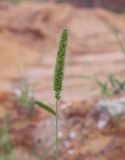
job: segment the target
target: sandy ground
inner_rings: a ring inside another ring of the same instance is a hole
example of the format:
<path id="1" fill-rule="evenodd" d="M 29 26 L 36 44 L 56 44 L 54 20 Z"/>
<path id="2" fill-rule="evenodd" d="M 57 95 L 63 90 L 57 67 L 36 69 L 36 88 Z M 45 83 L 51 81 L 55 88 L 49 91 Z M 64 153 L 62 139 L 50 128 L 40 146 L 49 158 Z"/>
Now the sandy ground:
<path id="1" fill-rule="evenodd" d="M 102 132 L 96 128 L 96 121 L 95 117 L 89 115 L 90 111 L 94 108 L 96 102 L 101 96 L 100 92 L 94 81 L 86 80 L 82 77 L 90 75 L 90 76 L 94 73 L 98 75 L 104 81 L 109 74 L 117 74 L 124 79 L 124 74 L 125 69 L 124 56 L 116 43 L 115 37 L 107 23 L 108 22 L 114 26 L 118 33 L 119 38 L 124 42 L 125 38 L 124 37 L 125 31 L 124 27 L 125 19 L 124 15 L 118 15 L 112 12 L 107 11 L 100 8 L 94 9 L 78 9 L 66 4 L 60 5 L 62 6 L 53 3 L 40 5 L 34 4 L 22 3 L 16 6 L 5 3 L 0 3 L 0 76 L 0 87 L 1 93 L 0 100 L 1 112 L 0 117 L 2 117 L 4 113 L 3 106 L 7 105 L 10 114 L 11 140 L 17 143 L 18 157 L 22 159 L 22 151 L 24 156 L 23 159 L 27 160 L 30 155 L 35 160 L 30 151 L 34 146 L 40 154 L 46 151 L 46 142 L 41 142 L 40 139 L 47 138 L 54 136 L 53 130 L 53 126 L 48 128 L 44 125 L 48 116 L 46 112 L 36 109 L 36 111 L 29 121 L 29 112 L 25 109 L 20 109 L 19 104 L 15 103 L 11 97 L 13 97 L 13 92 L 23 77 L 27 81 L 31 89 L 37 98 L 54 105 L 55 102 L 53 90 L 53 74 L 58 37 L 63 27 L 67 26 L 69 33 L 69 40 L 67 57 L 66 62 L 66 68 L 64 84 L 63 98 L 61 104 L 62 115 L 64 119 L 63 122 L 64 142 L 61 146 L 60 152 L 62 160 L 79 160 L 120 160 L 124 159 L 125 152 L 124 143 L 125 143 L 124 136 L 125 129 L 123 124 L 118 128 L 110 124 Z M 48 154 L 45 160 L 55 159 L 54 158 L 53 154 Z M 52 118 L 50 116 L 50 124 L 54 123 Z M 52 133 L 50 134 L 44 135 L 47 133 Z"/>
<path id="2" fill-rule="evenodd" d="M 30 65 L 38 65 L 39 63 L 43 63 L 45 56 L 49 55 L 56 54 L 56 49 L 58 41 L 58 36 L 62 28 L 66 25 L 69 30 L 69 55 L 75 55 L 93 53 L 101 53 L 113 51 L 118 49 L 114 40 L 114 38 L 108 26 L 103 19 L 105 19 L 114 25 L 123 40 L 124 40 L 124 17 L 115 14 L 101 9 L 95 9 L 91 10 L 87 9 L 83 9 L 79 10 L 68 5 L 64 5 L 60 6 L 55 4 L 44 4 L 40 5 L 34 4 L 28 4 L 24 3 L 17 6 L 4 4 L 1 4 L 0 15 L 1 20 L 0 23 L 0 35 L 1 33 L 0 46 L 1 58 L 0 67 L 1 77 L 6 76 L 12 74 L 12 77 L 18 74 L 20 68 L 24 68 Z M 47 57 L 48 61 L 50 61 Z M 114 20 L 117 19 L 117 21 Z"/>

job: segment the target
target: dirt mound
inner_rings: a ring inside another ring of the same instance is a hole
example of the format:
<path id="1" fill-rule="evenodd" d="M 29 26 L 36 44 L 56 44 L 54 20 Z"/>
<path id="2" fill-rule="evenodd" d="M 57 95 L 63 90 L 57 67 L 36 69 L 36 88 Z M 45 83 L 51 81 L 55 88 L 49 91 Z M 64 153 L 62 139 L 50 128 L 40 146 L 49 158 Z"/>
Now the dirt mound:
<path id="1" fill-rule="evenodd" d="M 67 4 L 63 4 L 61 5 L 53 3 L 43 3 L 39 4 L 33 3 L 19 3 L 18 5 L 6 3 L 0 3 L 0 51 L 1 55 L 0 62 L 0 80 L 2 80 L 5 85 L 3 86 L 9 87 L 8 83 L 5 82 L 5 78 L 6 79 L 12 80 L 18 77 L 22 71 L 31 66 L 35 66 L 44 63 L 45 59 L 50 62 L 52 60 L 47 57 L 47 55 L 56 54 L 57 43 L 59 34 L 63 27 L 67 27 L 69 31 L 69 52 L 76 55 L 83 54 L 99 52 L 99 53 L 104 52 L 118 50 L 118 46 L 116 44 L 114 36 L 108 26 L 105 20 L 110 21 L 116 28 L 120 36 L 124 41 L 124 17 L 101 9 L 81 9 L 75 8 Z"/>
<path id="2" fill-rule="evenodd" d="M 64 26 L 68 27 L 70 35 L 70 48 L 71 52 L 76 53 L 83 53 L 93 51 L 97 51 L 112 50 L 115 48 L 114 43 L 114 39 L 107 24 L 103 21 L 102 17 L 114 23 L 114 19 L 116 20 L 115 23 L 117 29 L 121 32 L 123 31 L 124 22 L 124 17 L 120 16 L 104 10 L 96 9 L 91 10 L 87 9 L 83 9 L 81 10 L 77 9 L 65 4 L 64 5 L 50 4 L 34 4 L 23 3 L 16 5 L 11 5 L 9 6 L 2 3 L 0 6 L 0 19 L 1 17 L 0 26 L 0 33 L 3 37 L 1 38 L 9 41 L 12 39 L 11 43 L 15 40 L 20 45 L 32 48 L 31 47 L 45 51 L 49 53 L 50 51 L 55 49 L 56 46 L 57 36 L 59 32 Z"/>

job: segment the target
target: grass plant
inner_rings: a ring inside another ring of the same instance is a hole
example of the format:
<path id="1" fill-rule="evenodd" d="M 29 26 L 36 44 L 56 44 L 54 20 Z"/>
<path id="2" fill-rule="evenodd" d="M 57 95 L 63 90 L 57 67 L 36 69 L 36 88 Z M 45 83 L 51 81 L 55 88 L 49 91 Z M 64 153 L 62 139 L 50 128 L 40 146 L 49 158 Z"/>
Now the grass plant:
<path id="1" fill-rule="evenodd" d="M 91 75 L 85 75 L 80 78 L 82 78 L 86 80 L 91 80 L 95 82 L 99 89 L 104 98 L 110 98 L 111 97 L 111 93 L 109 87 L 108 89 L 108 84 L 105 82 L 101 80 L 100 79 L 97 75 L 93 70 L 92 64 L 91 63 L 87 63 L 89 66 L 91 70 Z"/>
<path id="2" fill-rule="evenodd" d="M 15 160 L 15 155 L 13 151 L 14 147 L 11 142 L 9 138 L 9 131 L 10 133 L 9 124 L 9 117 L 6 107 L 5 108 L 4 113 L 3 122 L 1 130 L 1 134 L 0 137 L 1 135 L 0 144 L 0 160 Z"/>
<path id="3" fill-rule="evenodd" d="M 112 96 L 120 94 L 125 92 L 125 82 L 120 80 L 117 75 L 113 74 L 109 74 L 107 78 L 107 81 L 104 82 L 103 80 L 99 79 L 97 75 L 93 74 L 95 75 L 88 76 L 84 75 L 86 76 L 82 76 L 82 78 L 87 80 L 91 80 L 95 81 L 95 82 L 97 85 L 101 93 L 104 98 L 111 98 Z"/>
<path id="4" fill-rule="evenodd" d="M 58 134 L 59 128 L 58 124 L 59 118 L 59 105 L 61 98 L 61 94 L 63 86 L 64 71 L 65 61 L 66 49 L 67 45 L 68 35 L 67 29 L 64 29 L 61 35 L 60 42 L 59 41 L 59 46 L 57 54 L 57 58 L 55 67 L 54 78 L 54 87 L 56 102 L 56 160 L 60 159 L 59 158 L 59 145 Z"/>
<path id="5" fill-rule="evenodd" d="M 16 90 L 15 92 L 16 96 L 15 98 L 18 103 L 22 106 L 31 110 L 31 112 L 34 108 L 34 104 L 35 106 L 34 101 L 34 96 L 32 91 L 30 90 L 28 82 L 26 80 L 22 80 L 19 85 L 19 86 Z"/>
<path id="6" fill-rule="evenodd" d="M 34 102 L 42 108 L 43 108 L 54 115 L 56 115 L 56 160 L 59 160 L 59 140 L 58 136 L 59 130 L 59 123 L 58 125 L 59 119 L 59 106 L 61 98 L 61 94 L 63 87 L 64 72 L 65 60 L 66 50 L 68 38 L 68 34 L 67 29 L 64 29 L 62 32 L 57 53 L 57 57 L 55 66 L 54 77 L 54 82 L 53 86 L 55 94 L 56 104 L 56 112 L 50 107 L 42 102 L 35 100 Z"/>
<path id="7" fill-rule="evenodd" d="M 20 84 L 18 88 L 17 89 L 18 94 L 17 92 L 16 95 L 14 99 L 15 99 L 17 103 L 19 103 L 21 107 L 23 107 L 27 109 L 29 109 L 29 112 L 30 110 L 32 114 L 35 109 L 35 107 L 36 105 L 40 107 L 40 108 L 45 110 L 50 113 L 54 115 L 56 115 L 56 113 L 54 109 L 52 109 L 52 107 L 47 104 L 36 99 L 33 93 L 30 89 L 27 81 L 25 80 L 23 80 Z"/>

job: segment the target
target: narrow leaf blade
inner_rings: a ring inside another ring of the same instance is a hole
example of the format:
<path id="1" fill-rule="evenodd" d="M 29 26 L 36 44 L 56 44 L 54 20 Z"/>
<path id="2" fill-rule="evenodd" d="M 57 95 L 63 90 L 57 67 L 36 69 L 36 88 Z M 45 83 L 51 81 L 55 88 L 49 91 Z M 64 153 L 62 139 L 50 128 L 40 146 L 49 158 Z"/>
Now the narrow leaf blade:
<path id="1" fill-rule="evenodd" d="M 35 104 L 39 106 L 41 108 L 45 110 L 54 115 L 56 115 L 56 113 L 51 107 L 44 103 L 39 101 L 35 100 Z"/>

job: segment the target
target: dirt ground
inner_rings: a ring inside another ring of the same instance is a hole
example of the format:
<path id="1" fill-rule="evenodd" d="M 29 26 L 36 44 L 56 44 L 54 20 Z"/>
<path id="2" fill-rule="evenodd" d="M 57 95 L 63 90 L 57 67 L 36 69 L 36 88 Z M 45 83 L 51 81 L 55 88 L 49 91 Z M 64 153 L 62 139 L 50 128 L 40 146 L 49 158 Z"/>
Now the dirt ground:
<path id="1" fill-rule="evenodd" d="M 62 130 L 61 135 L 63 140 L 60 145 L 60 150 L 61 160 L 113 160 L 124 160 L 125 154 L 125 142 L 124 135 L 125 131 L 124 120 L 124 116 L 119 127 L 111 123 L 102 130 L 97 129 L 96 125 L 97 121 L 96 117 L 90 114 L 97 102 L 102 96 L 97 86 L 94 81 L 86 80 L 81 77 L 91 75 L 94 73 L 104 80 L 110 74 L 118 74 L 123 81 L 125 77 L 123 73 L 125 70 L 124 55 L 117 44 L 114 34 L 108 24 L 112 24 L 116 30 L 120 39 L 124 44 L 125 38 L 125 31 L 124 27 L 125 19 L 124 15 L 120 15 L 100 8 L 90 9 L 83 8 L 81 9 L 76 8 L 67 4 L 58 5 L 54 3 L 46 3 L 41 5 L 34 3 L 21 3 L 17 5 L 5 3 L 0 3 L 0 87 L 0 114 L 1 124 L 4 113 L 5 106 L 8 108 L 10 129 L 10 138 L 16 147 L 17 160 L 25 159 L 28 160 L 29 158 L 35 160 L 42 154 L 45 160 L 50 160 L 55 159 L 54 154 L 54 142 L 55 130 L 54 118 L 44 111 L 37 108 L 32 115 L 26 108 L 23 108 L 13 99 L 15 90 L 23 77 L 27 81 L 36 98 L 53 105 L 55 104 L 53 89 L 53 74 L 58 38 L 63 27 L 67 27 L 69 32 L 69 38 L 68 51 L 66 63 L 66 74 L 64 82 L 64 86 L 63 97 L 60 110 L 61 114 L 61 124 Z M 33 152 L 33 148 L 37 153 Z M 49 154 L 46 150 L 50 150 Z"/>

